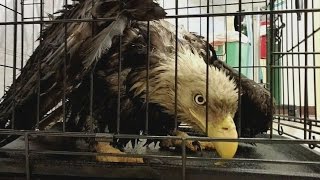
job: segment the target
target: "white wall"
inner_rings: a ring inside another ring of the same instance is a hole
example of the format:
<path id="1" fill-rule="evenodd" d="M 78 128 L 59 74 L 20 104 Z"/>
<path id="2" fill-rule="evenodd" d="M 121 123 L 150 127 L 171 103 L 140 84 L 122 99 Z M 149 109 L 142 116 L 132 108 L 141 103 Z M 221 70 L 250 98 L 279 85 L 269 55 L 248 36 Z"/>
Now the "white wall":
<path id="1" fill-rule="evenodd" d="M 283 51 L 286 51 L 292 49 L 292 45 L 295 46 L 299 42 L 305 39 L 305 25 L 308 28 L 307 35 L 311 34 L 313 30 L 319 28 L 319 13 L 311 14 L 313 13 L 308 13 L 308 22 L 304 22 L 304 12 L 301 16 L 301 21 L 297 21 L 297 13 L 292 14 L 284 15 L 284 22 L 286 23 L 286 27 L 283 33 L 283 40 L 284 42 Z M 304 106 L 305 80 L 305 69 L 296 69 L 284 69 L 283 72 L 284 72 L 283 83 L 285 84 L 284 89 L 285 94 L 284 99 L 284 104 L 288 104 L 293 105 L 295 99 L 295 104 L 298 105 Z M 315 69 L 307 69 L 308 89 L 307 96 L 308 94 L 308 106 L 315 106 L 315 93 L 314 88 L 315 82 L 314 75 Z M 305 55 L 287 55 L 283 57 L 284 65 L 293 66 L 305 66 Z M 313 47 L 313 39 L 311 36 L 306 42 L 302 43 L 296 48 L 292 52 L 320 52 L 319 47 Z M 307 66 L 313 66 L 314 60 L 313 55 L 307 55 Z M 311 8 L 312 0 L 308 0 L 309 8 Z M 287 5 L 289 10 L 291 8 L 291 1 Z M 314 37 L 319 39 L 319 33 Z M 318 74 L 317 83 L 320 79 L 320 77 Z M 301 94 L 301 100 L 300 102 L 299 93 Z M 307 42 L 307 49 L 305 49 L 305 45 Z M 312 17 L 317 18 L 312 21 Z M 299 75 L 301 80 L 299 85 Z M 288 46 L 286 41 L 289 41 Z M 298 62 L 300 57 L 300 63 Z M 317 93 L 318 97 L 320 94 Z M 289 74 L 287 77 L 287 72 Z"/>
<path id="2" fill-rule="evenodd" d="M 202 35 L 206 36 L 207 21 L 207 17 L 201 18 L 187 18 L 179 19 L 179 25 L 183 26 L 187 29 L 192 32 L 197 32 Z M 209 0 L 209 13 L 233 13 L 239 10 L 238 5 L 224 5 L 225 3 L 230 4 L 235 4 L 239 2 L 238 0 Z M 192 14 L 207 13 L 207 7 L 198 8 L 194 6 L 207 6 L 207 0 L 179 0 L 178 5 L 180 8 L 189 6 L 193 6 L 195 8 L 184 9 L 180 9 L 178 13 L 179 15 Z M 209 18 L 209 38 L 213 38 L 213 34 L 221 33 L 232 30 L 231 27 L 227 28 L 226 24 L 228 17 L 231 23 L 233 23 L 233 16 L 225 16 L 223 17 L 219 17 Z M 175 0 L 158 0 L 159 4 L 163 6 L 166 9 L 172 9 L 165 11 L 170 15 L 174 15 L 176 11 L 172 8 L 175 8 Z M 242 9 L 248 11 L 256 10 L 260 7 L 265 5 L 264 1 L 263 3 L 245 4 L 242 5 Z M 242 0 L 243 3 L 252 2 L 258 2 L 262 0 Z M 170 20 L 174 23 L 174 19 Z"/>

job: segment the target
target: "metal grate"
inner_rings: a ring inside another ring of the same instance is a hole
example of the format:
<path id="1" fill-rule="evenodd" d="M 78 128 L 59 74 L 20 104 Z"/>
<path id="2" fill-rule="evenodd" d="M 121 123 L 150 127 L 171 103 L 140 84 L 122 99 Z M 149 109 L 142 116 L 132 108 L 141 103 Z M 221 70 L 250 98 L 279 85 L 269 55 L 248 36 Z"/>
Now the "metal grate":
<path id="1" fill-rule="evenodd" d="M 40 58 L 33 58 L 38 61 L 33 64 L 37 81 L 34 106 L 35 116 L 23 117 L 27 119 L 34 118 L 32 127 L 28 128 L 21 127 L 17 122 L 15 110 L 9 118 L 2 114 L 4 110 L 0 103 L 0 136 L 10 136 L 6 146 L 0 148 L 0 174 L 4 177 L 25 177 L 29 179 L 46 176 L 95 177 L 122 178 L 126 177 L 148 179 L 169 179 L 179 178 L 183 179 L 221 177 L 226 172 L 230 173 L 230 178 L 240 177 L 245 178 L 281 178 L 285 177 L 298 178 L 312 178 L 319 177 L 318 167 L 320 163 L 319 148 L 320 127 L 319 122 L 320 101 L 318 92 L 320 87 L 320 44 L 320 5 L 318 1 L 310 0 L 272 0 L 272 2 L 265 0 L 186 0 L 180 1 L 162 0 L 158 2 L 167 12 L 165 19 L 173 24 L 183 26 L 187 31 L 194 32 L 204 37 L 205 41 L 214 45 L 218 58 L 235 69 L 239 76 L 239 113 L 237 121 L 238 134 L 242 136 L 241 127 L 241 113 L 242 103 L 241 96 L 242 78 L 251 79 L 271 92 L 270 104 L 275 103 L 276 109 L 270 122 L 271 127 L 267 133 L 252 138 L 244 137 L 233 139 L 208 138 L 203 136 L 208 133 L 208 102 L 206 106 L 206 129 L 204 134 L 197 133 L 190 124 L 179 124 L 178 119 L 178 40 L 179 27 L 175 26 L 175 75 L 173 80 L 175 89 L 174 124 L 175 130 L 181 130 L 195 136 L 186 137 L 153 135 L 148 127 L 153 120 L 149 117 L 152 110 L 149 97 L 150 75 L 150 57 L 151 47 L 150 22 L 147 23 L 147 36 L 146 91 L 145 115 L 144 131 L 134 135 L 121 133 L 121 108 L 121 74 L 123 66 L 121 60 L 123 55 L 122 48 L 123 37 L 119 35 L 119 64 L 117 68 L 117 100 L 116 131 L 113 133 L 97 131 L 96 122 L 93 118 L 96 80 L 94 67 L 87 75 L 89 104 L 87 105 L 89 122 L 76 131 L 68 131 L 68 120 L 73 115 L 68 112 L 70 99 L 68 99 L 67 68 L 70 59 L 68 45 L 68 28 L 76 23 L 86 22 L 93 23 L 105 23 L 115 21 L 117 17 L 72 19 L 65 17 L 57 19 L 61 14 L 56 11 L 67 12 L 77 1 L 33 0 L 5 0 L 0 3 L 0 40 L 0 94 L 5 100 L 7 91 L 11 90 L 13 95 L 12 106 L 14 110 L 22 99 L 16 99 L 16 93 L 22 89 L 17 88 L 17 82 L 32 55 L 38 47 L 44 46 L 45 28 L 53 24 L 63 24 L 64 31 L 63 62 L 59 73 L 63 73 L 61 98 L 48 112 L 41 112 L 41 80 L 44 76 Z M 149 149 L 139 145 L 135 149 L 129 146 L 123 147 L 127 154 L 98 153 L 91 150 L 88 144 L 80 145 L 83 149 L 71 149 L 63 141 L 83 139 L 87 142 L 96 141 L 112 142 L 116 139 L 127 139 L 152 140 L 172 139 L 181 140 L 181 148 L 174 152 L 162 152 L 156 144 L 154 148 Z M 208 152 L 193 154 L 188 152 L 186 145 L 188 140 L 215 142 L 238 142 L 242 145 L 234 159 L 224 159 Z M 93 158 L 98 155 L 144 158 L 147 163 L 133 167 L 129 164 L 117 164 L 96 162 Z M 42 138 L 47 140 L 62 138 L 62 147 L 50 149 L 38 142 Z M 59 121 L 52 123 L 51 115 L 62 112 Z M 209 63 L 207 63 L 206 74 L 206 92 L 208 92 L 209 72 Z M 210 61 L 209 43 L 206 48 L 206 62 Z M 220 161 L 228 163 L 222 166 L 211 163 Z M 104 169 L 108 169 L 109 175 L 104 174 Z M 242 32 L 234 36 L 236 29 Z M 174 173 L 173 177 L 168 177 L 168 173 Z M 92 6 L 99 1 L 92 0 Z M 10 139 L 20 137 L 11 143 Z M 268 112 L 272 112 L 272 107 L 268 107 Z M 97 30 L 92 28 L 92 35 Z M 236 26 L 235 21 L 242 22 Z M 237 40 L 228 41 L 231 37 Z M 221 38 L 227 42 L 221 43 Z M 206 100 L 210 96 L 206 93 Z M 20 165 L 23 160 L 24 166 Z"/>

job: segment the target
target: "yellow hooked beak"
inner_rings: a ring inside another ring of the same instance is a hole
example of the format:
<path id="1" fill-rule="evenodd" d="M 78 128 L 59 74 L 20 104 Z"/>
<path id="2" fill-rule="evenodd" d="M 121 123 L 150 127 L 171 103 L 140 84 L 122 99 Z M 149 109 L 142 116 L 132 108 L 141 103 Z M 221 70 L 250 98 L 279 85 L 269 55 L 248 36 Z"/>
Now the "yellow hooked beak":
<path id="1" fill-rule="evenodd" d="M 214 138 L 238 138 L 238 133 L 237 135 L 236 127 L 234 123 L 233 119 L 230 115 L 225 118 L 225 119 L 218 121 L 213 124 L 214 123 L 209 123 L 208 126 L 208 136 Z M 214 141 L 216 142 L 212 142 L 218 154 L 223 158 L 233 158 L 237 150 L 238 146 L 238 142 L 224 142 Z M 205 129 L 205 119 L 204 121 L 200 121 L 199 116 L 198 116 L 190 109 L 191 114 L 201 123 L 197 123 L 198 125 L 204 129 Z"/>
<path id="2" fill-rule="evenodd" d="M 238 138 L 238 136 L 234 122 L 230 115 L 226 117 L 226 118 L 221 121 L 214 124 L 214 126 L 211 124 L 208 125 L 208 135 L 209 137 L 218 138 Z M 218 153 L 222 158 L 233 158 L 237 150 L 238 146 L 238 142 L 217 142 L 219 141 L 213 142 L 213 143 Z"/>

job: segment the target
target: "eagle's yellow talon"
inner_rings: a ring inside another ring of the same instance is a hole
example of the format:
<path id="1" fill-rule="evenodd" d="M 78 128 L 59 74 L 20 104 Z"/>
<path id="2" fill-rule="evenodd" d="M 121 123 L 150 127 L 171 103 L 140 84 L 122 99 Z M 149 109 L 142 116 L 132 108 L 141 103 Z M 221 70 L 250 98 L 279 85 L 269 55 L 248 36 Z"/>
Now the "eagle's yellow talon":
<path id="1" fill-rule="evenodd" d="M 97 155 L 96 158 L 97 161 L 104 162 L 118 162 L 135 163 L 143 163 L 143 159 L 141 158 L 124 157 L 120 157 L 108 155 Z M 113 147 L 108 143 L 104 142 L 98 142 L 96 146 L 96 151 L 100 153 L 108 153 L 121 154 L 125 154 L 125 153 L 120 151 L 120 150 Z"/>
<path id="2" fill-rule="evenodd" d="M 214 150 L 215 150 L 214 143 L 212 142 L 205 142 L 199 141 L 201 149 L 204 150 L 209 150 L 207 151 Z"/>

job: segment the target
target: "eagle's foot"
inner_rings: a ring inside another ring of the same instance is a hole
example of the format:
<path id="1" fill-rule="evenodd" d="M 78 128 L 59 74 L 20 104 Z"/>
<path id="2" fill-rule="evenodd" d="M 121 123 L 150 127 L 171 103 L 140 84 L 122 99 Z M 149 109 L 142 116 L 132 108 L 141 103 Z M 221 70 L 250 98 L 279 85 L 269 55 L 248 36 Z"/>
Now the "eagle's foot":
<path id="1" fill-rule="evenodd" d="M 117 162 L 134 163 L 143 163 L 143 159 L 141 158 L 123 157 L 114 156 L 108 155 L 97 155 L 96 158 L 97 161 L 106 162 Z M 115 148 L 108 143 L 106 142 L 98 142 L 96 146 L 95 147 L 96 151 L 100 153 L 106 153 L 121 154 L 125 154 L 125 153 L 120 151 L 120 150 Z"/>
<path id="2" fill-rule="evenodd" d="M 199 143 L 202 150 L 206 150 L 210 151 L 215 150 L 215 148 L 213 142 L 206 142 L 200 141 Z"/>
<path id="3" fill-rule="evenodd" d="M 165 140 L 161 140 L 159 146 L 163 149 L 170 149 L 171 147 L 178 148 L 182 148 L 182 140 L 174 139 L 163 139 Z M 185 145 L 187 150 L 193 152 L 201 151 L 201 144 L 197 141 L 192 141 L 190 140 L 185 142 L 186 143 Z M 185 138 L 189 136 L 187 133 L 179 131 L 177 131 L 173 134 L 180 137 L 185 137 Z"/>
<path id="4" fill-rule="evenodd" d="M 204 150 L 211 151 L 215 150 L 215 148 L 213 142 L 194 141 L 186 141 L 186 148 L 188 151 L 195 152 Z M 171 139 L 165 139 L 160 142 L 160 147 L 164 149 L 170 149 L 171 147 L 178 148 L 182 148 L 182 142 L 181 140 Z M 184 137 L 186 138 L 190 136 L 187 133 L 179 131 L 177 131 L 174 133 L 173 134 L 180 137 Z"/>
<path id="5" fill-rule="evenodd" d="M 169 139 L 164 139 L 166 140 L 162 140 L 159 145 L 160 145 L 160 148 L 164 149 L 177 148 L 181 149 L 182 148 L 182 144 L 181 140 Z M 201 150 L 199 145 L 195 142 L 190 141 L 186 141 L 186 147 L 187 151 L 196 152 L 200 150 Z"/>

